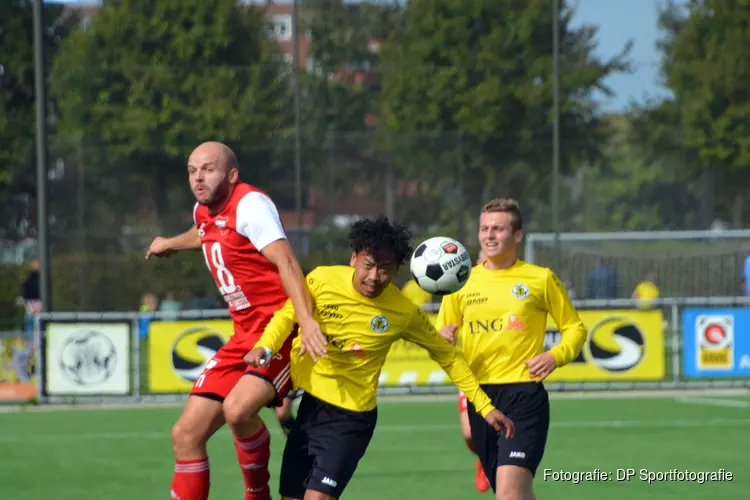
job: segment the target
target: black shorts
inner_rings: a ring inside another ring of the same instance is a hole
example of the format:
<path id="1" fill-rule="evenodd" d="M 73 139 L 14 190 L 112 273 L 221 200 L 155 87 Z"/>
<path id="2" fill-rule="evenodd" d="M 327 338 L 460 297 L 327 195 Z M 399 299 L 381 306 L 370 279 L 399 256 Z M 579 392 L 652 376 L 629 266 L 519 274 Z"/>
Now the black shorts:
<path id="1" fill-rule="evenodd" d="M 499 434 L 476 412 L 474 407 L 470 402 L 468 408 L 472 437 L 484 470 L 494 492 L 496 486 L 496 468 L 503 465 L 515 465 L 528 468 L 534 476 L 545 451 L 550 419 L 549 401 L 547 391 L 541 383 L 531 382 L 512 384 L 488 385 L 481 386 L 491 400 L 494 406 L 512 420 L 515 428 L 515 436 L 507 440 L 503 434 Z"/>
<path id="2" fill-rule="evenodd" d="M 357 467 L 359 460 L 363 457 L 373 435 L 377 419 L 377 409 L 364 412 L 354 412 L 332 405 L 305 393 L 302 397 L 298 410 L 296 420 L 287 439 L 282 461 L 279 492 L 283 496 L 302 500 L 307 489 L 317 491 L 336 498 L 340 497 Z"/>

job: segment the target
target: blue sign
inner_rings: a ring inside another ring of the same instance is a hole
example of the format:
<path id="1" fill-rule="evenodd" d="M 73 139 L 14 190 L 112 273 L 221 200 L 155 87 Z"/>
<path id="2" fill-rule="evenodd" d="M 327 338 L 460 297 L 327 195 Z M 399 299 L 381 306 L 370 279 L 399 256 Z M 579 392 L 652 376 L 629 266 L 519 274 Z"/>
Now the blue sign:
<path id="1" fill-rule="evenodd" d="M 688 308 L 683 311 L 682 318 L 683 343 L 682 347 L 683 375 L 687 378 L 735 378 L 750 377 L 750 309 L 744 308 Z"/>

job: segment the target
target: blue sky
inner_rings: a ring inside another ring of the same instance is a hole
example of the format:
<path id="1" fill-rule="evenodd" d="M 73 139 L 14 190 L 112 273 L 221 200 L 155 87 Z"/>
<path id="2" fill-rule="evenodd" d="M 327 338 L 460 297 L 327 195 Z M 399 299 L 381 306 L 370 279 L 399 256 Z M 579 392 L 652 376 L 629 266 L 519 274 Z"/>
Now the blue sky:
<path id="1" fill-rule="evenodd" d="M 634 43 L 630 56 L 634 69 L 633 74 L 610 77 L 606 82 L 615 94 L 611 99 L 603 95 L 599 97 L 605 110 L 620 110 L 626 108 L 631 101 L 642 102 L 647 95 L 652 97 L 668 95 L 667 91 L 659 83 L 659 55 L 654 45 L 660 36 L 657 23 L 660 0 L 577 0 L 578 5 L 575 17 L 575 24 L 594 24 L 599 26 L 599 55 L 605 58 L 610 57 L 618 53 L 630 38 Z M 45 0 L 54 3 L 95 3 L 95 0 Z M 291 3 L 291 0 L 274 0 L 278 3 Z M 356 4 L 359 0 L 346 0 Z"/>
<path id="2" fill-rule="evenodd" d="M 608 79 L 607 83 L 615 94 L 612 98 L 601 97 L 602 105 L 609 110 L 618 110 L 627 107 L 630 101 L 642 102 L 647 95 L 653 97 L 670 95 L 660 83 L 659 66 L 660 56 L 655 44 L 661 36 L 658 27 L 658 11 L 662 2 L 658 0 L 578 0 L 578 6 L 575 17 L 576 24 L 594 24 L 599 26 L 598 41 L 598 54 L 603 57 L 611 57 L 617 54 L 629 39 L 635 43 L 629 56 L 634 69 L 632 74 L 615 76 Z M 677 4 L 685 1 L 678 0 Z"/>

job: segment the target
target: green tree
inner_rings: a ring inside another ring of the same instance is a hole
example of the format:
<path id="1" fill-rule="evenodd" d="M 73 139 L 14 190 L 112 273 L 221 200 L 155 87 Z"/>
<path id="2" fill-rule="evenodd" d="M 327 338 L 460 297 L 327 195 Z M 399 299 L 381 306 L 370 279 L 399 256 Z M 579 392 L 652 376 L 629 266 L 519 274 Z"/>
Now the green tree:
<path id="1" fill-rule="evenodd" d="M 0 145 L 0 237 L 13 240 L 24 236 L 24 225 L 30 221 L 30 205 L 35 202 L 35 101 L 36 97 L 34 71 L 33 20 L 33 9 L 31 0 L 4 0 L 0 5 Z M 46 4 L 42 13 L 44 52 L 46 66 L 53 59 L 62 41 L 77 21 L 75 16 L 62 17 L 62 6 Z"/>
<path id="2" fill-rule="evenodd" d="M 111 227 L 121 235 L 124 227 L 147 218 L 144 213 L 155 214 L 155 226 L 167 232 L 182 229 L 191 220 L 184 165 L 190 150 L 205 140 L 220 140 L 232 146 L 240 159 L 242 177 L 262 185 L 273 194 L 283 165 L 275 161 L 275 140 L 287 133 L 290 124 L 289 85 L 281 70 L 282 60 L 275 44 L 266 37 L 263 9 L 241 5 L 235 0 L 123 0 L 103 3 L 86 30 L 79 30 L 66 40 L 56 60 L 50 89 L 59 101 L 60 128 L 66 132 L 64 141 L 81 146 L 77 158 L 85 165 L 86 181 L 87 212 L 91 234 L 102 233 L 102 249 L 115 240 Z M 142 240 L 133 247 L 141 250 Z"/>
<path id="3" fill-rule="evenodd" d="M 701 217 L 700 189 L 695 180 L 685 177 L 683 151 L 664 148 L 656 150 L 648 143 L 643 141 L 637 132 L 645 120 L 638 110 L 630 113 L 606 115 L 604 120 L 610 131 L 599 161 L 579 172 L 581 181 L 575 206 L 564 217 L 572 221 L 576 230 L 594 231 L 629 230 L 669 230 L 692 229 L 699 224 Z"/>
<path id="4" fill-rule="evenodd" d="M 350 197 L 352 192 L 359 188 L 366 189 L 360 195 L 371 199 L 384 197 L 383 189 L 389 162 L 376 148 L 370 128 L 369 118 L 375 109 L 379 93 L 379 42 L 385 38 L 398 19 L 402 7 L 395 2 L 374 4 L 362 3 L 356 5 L 346 4 L 341 0 L 302 0 L 301 7 L 302 16 L 300 30 L 310 34 L 309 60 L 313 65 L 301 76 L 304 98 L 302 111 L 305 146 L 304 160 L 308 171 L 308 180 L 318 192 L 325 191 L 329 208 L 339 200 Z"/>
<path id="5" fill-rule="evenodd" d="M 462 150 L 468 206 L 473 214 L 483 199 L 505 193 L 539 206 L 548 199 L 552 156 L 553 51 L 551 3 L 547 0 L 502 0 L 488 1 L 412 0 L 406 5 L 402 28 L 393 32 L 383 47 L 382 64 L 384 68 L 381 110 L 382 122 L 392 132 L 430 131 L 463 132 Z M 576 160 L 591 160 L 599 155 L 602 138 L 597 109 L 592 93 L 596 90 L 610 92 L 603 82 L 607 76 L 629 69 L 626 59 L 630 45 L 625 46 L 620 54 L 607 61 L 595 56 L 597 28 L 590 26 L 572 27 L 573 10 L 562 2 L 559 17 L 560 47 L 560 120 L 562 139 L 561 155 L 563 172 L 571 170 Z M 455 168 L 455 151 L 450 152 L 446 161 L 410 162 L 407 150 L 401 158 L 421 170 L 423 178 L 434 177 L 442 169 L 446 176 Z"/>
<path id="6" fill-rule="evenodd" d="M 672 127 L 671 137 L 687 152 L 694 152 L 698 161 L 686 165 L 694 176 L 701 172 L 708 184 L 713 186 L 716 214 L 722 218 L 731 219 L 736 227 L 742 226 L 747 214 L 745 187 L 750 179 L 750 69 L 744 49 L 750 41 L 750 1 L 728 2 L 717 0 L 690 0 L 686 5 L 680 6 L 671 1 L 667 3 L 660 16 L 660 24 L 666 36 L 660 45 L 663 54 L 662 71 L 666 85 L 675 97 L 659 107 L 660 114 L 668 120 L 656 122 L 663 132 L 666 127 Z"/>
<path id="7" fill-rule="evenodd" d="M 311 71 L 305 75 L 306 95 L 305 119 L 309 133 L 325 137 L 326 132 L 361 131 L 366 129 L 366 115 L 374 110 L 376 100 L 379 94 L 378 72 L 380 59 L 379 44 L 393 28 L 400 16 L 401 8 L 397 3 L 389 3 L 349 5 L 340 0 L 303 0 L 300 5 L 304 16 L 301 22 L 301 30 L 309 32 L 310 38 L 309 56 L 312 63 Z"/>

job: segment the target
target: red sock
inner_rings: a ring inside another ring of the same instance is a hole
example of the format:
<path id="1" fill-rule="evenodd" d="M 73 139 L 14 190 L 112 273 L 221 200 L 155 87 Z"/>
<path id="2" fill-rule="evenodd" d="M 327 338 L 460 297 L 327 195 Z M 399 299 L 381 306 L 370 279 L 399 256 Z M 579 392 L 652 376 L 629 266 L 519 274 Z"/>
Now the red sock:
<path id="1" fill-rule="evenodd" d="M 175 472 L 171 488 L 171 500 L 207 500 L 209 495 L 210 475 L 208 458 L 203 459 L 180 461 L 176 461 Z"/>
<path id="2" fill-rule="evenodd" d="M 246 438 L 240 438 L 235 435 L 234 442 L 245 485 L 245 500 L 268 500 L 270 493 L 268 483 L 270 476 L 268 469 L 268 464 L 270 456 L 270 435 L 264 424 L 257 432 Z"/>

